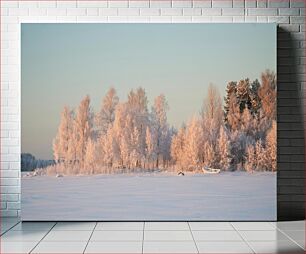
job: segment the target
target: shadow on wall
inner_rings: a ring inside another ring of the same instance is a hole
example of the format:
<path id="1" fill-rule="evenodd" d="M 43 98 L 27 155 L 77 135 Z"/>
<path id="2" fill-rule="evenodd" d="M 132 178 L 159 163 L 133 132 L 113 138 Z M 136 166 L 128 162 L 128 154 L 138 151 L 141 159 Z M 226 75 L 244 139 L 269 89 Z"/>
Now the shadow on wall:
<path id="1" fill-rule="evenodd" d="M 277 77 L 278 81 L 277 102 L 277 125 L 278 131 L 277 135 L 278 155 L 277 200 L 277 206 L 278 220 L 301 220 L 305 219 L 305 156 L 304 112 L 304 89 L 305 75 L 301 69 L 305 67 L 300 64 L 299 54 L 297 49 L 302 40 L 296 40 L 291 33 L 282 28 L 278 27 L 277 34 Z"/>

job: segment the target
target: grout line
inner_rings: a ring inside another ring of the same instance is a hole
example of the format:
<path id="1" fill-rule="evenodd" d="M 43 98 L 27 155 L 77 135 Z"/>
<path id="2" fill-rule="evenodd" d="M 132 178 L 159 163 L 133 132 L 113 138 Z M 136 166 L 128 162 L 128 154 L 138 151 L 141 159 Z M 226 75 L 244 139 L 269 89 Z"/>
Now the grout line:
<path id="1" fill-rule="evenodd" d="M 4 235 L 6 233 L 11 230 L 20 223 L 22 222 L 20 221 L 19 221 L 15 224 L 14 224 L 9 228 L 2 233 L 1 234 L 0 236 Z"/>
<path id="2" fill-rule="evenodd" d="M 248 242 L 248 241 L 244 239 L 244 237 L 240 234 L 239 230 L 236 229 L 232 223 L 231 221 L 230 223 L 240 237 L 242 238 L 243 242 L 245 242 L 248 247 L 250 248 L 253 253 L 256 253 L 254 249 L 252 247 Z"/>
<path id="3" fill-rule="evenodd" d="M 189 222 L 187 222 L 190 232 L 192 236 L 192 238 L 196 247 L 197 253 L 200 253 L 196 242 L 194 238 L 193 233 L 190 226 Z"/>
<path id="4" fill-rule="evenodd" d="M 142 245 L 142 249 L 141 253 L 143 254 L 144 248 L 144 241 L 145 227 L 145 220 L 143 223 L 143 232 Z"/>
<path id="5" fill-rule="evenodd" d="M 88 240 L 84 249 L 83 254 L 84 254 L 86 250 L 92 236 L 97 226 L 97 222 L 95 222 L 95 225 Z"/>
<path id="6" fill-rule="evenodd" d="M 29 253 L 32 253 L 34 250 L 39 244 L 51 231 L 55 226 L 57 223 L 57 221 L 49 230 L 38 242 L 30 251 Z"/>
<path id="7" fill-rule="evenodd" d="M 302 246 L 291 237 L 285 233 L 286 232 L 278 228 L 275 228 L 282 233 L 290 240 L 300 247 L 304 250 L 306 249 Z"/>

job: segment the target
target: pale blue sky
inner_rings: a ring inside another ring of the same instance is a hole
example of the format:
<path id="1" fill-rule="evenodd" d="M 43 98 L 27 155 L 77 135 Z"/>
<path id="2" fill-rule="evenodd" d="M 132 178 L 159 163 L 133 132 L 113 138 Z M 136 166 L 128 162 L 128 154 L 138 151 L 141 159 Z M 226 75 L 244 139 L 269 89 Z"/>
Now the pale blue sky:
<path id="1" fill-rule="evenodd" d="M 168 118 L 171 125 L 180 126 L 182 122 L 189 119 L 200 110 L 209 82 L 217 85 L 222 96 L 228 81 L 241 79 L 247 77 L 251 79 L 259 78 L 261 72 L 268 68 L 276 71 L 276 25 L 272 24 L 22 24 L 21 38 L 22 74 L 22 152 L 30 152 L 38 158 L 47 159 L 52 158 L 52 141 L 56 133 L 60 118 L 60 113 L 65 105 L 76 108 L 80 101 L 86 94 L 90 95 L 92 102 L 92 108 L 97 112 L 100 106 L 102 98 L 111 85 L 116 88 L 121 101 L 126 99 L 129 90 L 142 86 L 146 90 L 150 105 L 155 97 L 161 93 L 165 94 L 170 107 Z"/>

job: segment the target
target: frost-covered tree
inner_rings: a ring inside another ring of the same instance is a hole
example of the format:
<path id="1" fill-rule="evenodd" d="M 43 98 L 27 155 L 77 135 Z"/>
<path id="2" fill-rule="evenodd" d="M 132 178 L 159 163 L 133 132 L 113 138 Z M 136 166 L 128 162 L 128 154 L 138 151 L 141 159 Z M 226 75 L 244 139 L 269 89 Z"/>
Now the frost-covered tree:
<path id="1" fill-rule="evenodd" d="M 207 167 L 213 167 L 217 166 L 215 165 L 216 161 L 216 157 L 215 150 L 208 140 L 204 144 L 204 165 Z"/>
<path id="2" fill-rule="evenodd" d="M 246 153 L 247 159 L 246 157 L 245 170 L 249 172 L 253 172 L 256 168 L 257 162 L 256 163 L 256 158 L 255 149 L 253 144 L 249 144 L 247 147 Z"/>
<path id="3" fill-rule="evenodd" d="M 166 148 L 168 148 L 171 141 L 169 142 L 170 135 L 169 134 L 169 128 L 167 120 L 167 111 L 169 108 L 167 101 L 164 95 L 162 94 L 155 98 L 153 107 L 152 108 L 152 119 L 151 124 L 153 128 L 154 128 L 156 133 L 157 147 L 157 154 L 156 165 L 157 169 L 160 165 L 160 164 L 161 159 L 164 163 L 165 158 L 168 158 L 170 154 L 170 150 Z"/>
<path id="4" fill-rule="evenodd" d="M 97 160 L 97 149 L 95 141 L 93 139 L 89 138 L 86 145 L 86 149 L 84 161 L 84 169 L 87 171 L 84 171 L 88 174 L 93 174 L 97 165 L 96 166 Z"/>
<path id="5" fill-rule="evenodd" d="M 67 162 L 68 156 L 69 147 L 69 143 L 73 130 L 73 116 L 71 110 L 66 106 L 65 106 L 63 111 L 62 111 L 60 123 L 56 137 L 53 142 L 53 149 L 54 159 L 58 162 Z"/>
<path id="6" fill-rule="evenodd" d="M 92 116 L 90 106 L 90 100 L 89 96 L 86 96 L 81 102 L 78 108 L 75 119 L 76 142 L 76 149 L 77 159 L 80 163 L 80 167 L 83 168 L 84 166 L 84 160 L 86 149 L 88 139 L 91 137 L 92 133 Z"/>
<path id="7" fill-rule="evenodd" d="M 224 122 L 227 123 L 227 118 L 230 106 L 230 102 L 231 98 L 232 95 L 236 95 L 236 88 L 237 82 L 236 82 L 230 81 L 232 82 L 228 82 L 226 89 L 226 96 L 224 98 Z"/>
<path id="8" fill-rule="evenodd" d="M 100 112 L 96 115 L 96 120 L 97 130 L 99 134 L 100 137 L 100 135 L 104 135 L 106 134 L 108 129 L 112 124 L 114 122 L 115 116 L 115 111 L 116 107 L 119 102 L 119 97 L 118 97 L 115 89 L 114 88 L 110 88 L 104 98 L 103 98 Z"/>
<path id="9" fill-rule="evenodd" d="M 156 161 L 157 157 L 157 145 L 156 134 L 153 128 L 151 128 L 148 126 L 147 125 L 146 134 L 146 153 L 147 161 L 149 165 L 153 162 Z"/>
<path id="10" fill-rule="evenodd" d="M 261 85 L 259 89 L 258 90 L 258 94 L 261 101 L 262 115 L 261 117 L 264 117 L 271 120 L 276 119 L 276 77 L 275 73 L 268 70 L 267 70 L 261 74 Z"/>
<path id="11" fill-rule="evenodd" d="M 256 170 L 261 171 L 265 170 L 267 166 L 267 159 L 266 152 L 261 139 L 259 140 L 257 140 L 255 148 L 256 158 Z"/>
<path id="12" fill-rule="evenodd" d="M 200 120 L 195 117 L 192 118 L 192 119 L 187 125 L 185 137 L 184 154 L 185 161 L 184 162 L 185 166 L 190 169 L 195 169 L 199 166 L 201 153 L 202 137 L 202 129 Z"/>
<path id="13" fill-rule="evenodd" d="M 231 131 L 235 131 L 239 129 L 240 127 L 241 118 L 240 107 L 237 100 L 236 95 L 232 94 L 229 101 L 227 119 L 227 124 L 228 126 Z"/>
<path id="14" fill-rule="evenodd" d="M 185 156 L 184 152 L 185 148 L 186 131 L 186 127 L 184 124 L 179 130 L 177 134 L 173 136 L 171 146 L 171 156 L 174 163 L 179 169 L 182 169 L 183 168 L 184 156 Z"/>
<path id="15" fill-rule="evenodd" d="M 230 166 L 231 159 L 230 148 L 230 143 L 228 135 L 226 130 L 225 127 L 221 126 L 220 129 L 218 141 L 218 155 L 219 165 L 222 170 L 228 170 Z"/>
<path id="16" fill-rule="evenodd" d="M 276 127 L 276 122 L 275 119 L 272 123 L 272 127 L 271 128 L 268 132 L 266 138 L 266 156 L 267 160 L 268 170 L 275 171 L 276 171 L 277 165 L 277 139 L 276 134 L 277 136 Z"/>

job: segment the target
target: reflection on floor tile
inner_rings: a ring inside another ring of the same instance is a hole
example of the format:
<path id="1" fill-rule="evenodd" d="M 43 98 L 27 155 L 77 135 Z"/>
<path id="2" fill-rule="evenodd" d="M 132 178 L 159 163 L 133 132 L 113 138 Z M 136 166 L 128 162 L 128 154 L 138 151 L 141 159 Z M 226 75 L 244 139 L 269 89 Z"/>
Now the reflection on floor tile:
<path id="1" fill-rule="evenodd" d="M 96 227 L 95 230 L 131 230 L 135 230 L 139 231 L 143 230 L 144 224 L 144 222 L 98 222 Z"/>
<path id="2" fill-rule="evenodd" d="M 32 253 L 83 253 L 84 250 L 86 246 L 87 242 L 40 242 L 37 247 L 36 247 Z"/>
<path id="3" fill-rule="evenodd" d="M 93 230 L 96 224 L 96 222 L 59 222 L 54 226 L 53 230 L 60 231 L 80 230 L 84 230 L 86 231 Z"/>
<path id="4" fill-rule="evenodd" d="M 56 224 L 53 222 L 21 222 L 12 228 L 13 231 L 48 231 Z"/>
<path id="5" fill-rule="evenodd" d="M 189 226 L 187 222 L 145 222 L 145 230 L 185 230 L 190 231 Z"/>
<path id="6" fill-rule="evenodd" d="M 220 230 L 227 231 L 231 231 L 235 230 L 231 224 L 232 223 L 226 222 L 189 222 L 189 223 L 191 230 L 205 230 L 222 231 Z"/>
<path id="7" fill-rule="evenodd" d="M 46 234 L 48 232 L 32 231 L 10 231 L 1 236 L 1 241 L 4 242 L 32 242 L 41 240 Z"/>
<path id="8" fill-rule="evenodd" d="M 282 230 L 304 230 L 305 232 L 305 221 L 284 221 L 282 222 L 277 222 L 275 223 L 277 228 L 281 229 Z"/>
<path id="9" fill-rule="evenodd" d="M 277 230 L 272 230 L 274 231 L 239 231 L 240 235 L 247 241 L 276 241 L 289 240 L 288 237 L 284 235 L 284 234 Z"/>
<path id="10" fill-rule="evenodd" d="M 55 231 L 51 230 L 53 231 L 49 232 L 43 240 L 44 241 L 48 241 L 48 242 L 52 241 L 57 242 L 66 242 L 64 241 L 71 242 L 77 242 L 81 241 L 87 242 L 89 239 L 91 235 L 92 231 Z"/>
<path id="11" fill-rule="evenodd" d="M 135 253 L 142 253 L 142 242 L 141 241 L 137 242 L 89 242 L 89 243 L 86 249 L 85 253 Z"/>
<path id="12" fill-rule="evenodd" d="M 249 242 L 250 246 L 254 249 L 256 253 L 288 253 L 304 253 L 304 250 L 292 242 L 290 241 L 262 241 L 257 242 Z"/>
<path id="13" fill-rule="evenodd" d="M 143 237 L 143 231 L 94 231 L 90 240 L 91 241 L 142 241 Z"/>
<path id="14" fill-rule="evenodd" d="M 194 253 L 198 253 L 197 250 L 195 243 L 191 241 L 187 242 L 188 241 L 182 242 L 146 242 L 145 240 L 143 248 L 143 253 L 187 253 L 191 254 Z"/>
<path id="15" fill-rule="evenodd" d="M 192 235 L 190 231 L 167 231 L 163 230 L 165 231 L 145 231 L 144 234 L 144 241 L 193 241 Z"/>
<path id="16" fill-rule="evenodd" d="M 236 231 L 192 231 L 193 236 L 196 242 L 197 241 L 244 241 Z"/>
<path id="17" fill-rule="evenodd" d="M 28 253 L 36 246 L 37 242 L 1 242 L 1 249 L 0 253 Z"/>
<path id="18" fill-rule="evenodd" d="M 233 222 L 232 224 L 235 229 L 238 230 L 262 230 L 260 231 L 267 230 L 275 230 L 275 228 L 271 223 L 267 222 Z"/>
<path id="19" fill-rule="evenodd" d="M 199 250 L 200 253 L 253 253 L 252 249 L 244 242 L 240 241 L 242 242 L 197 242 L 197 246 Z"/>

